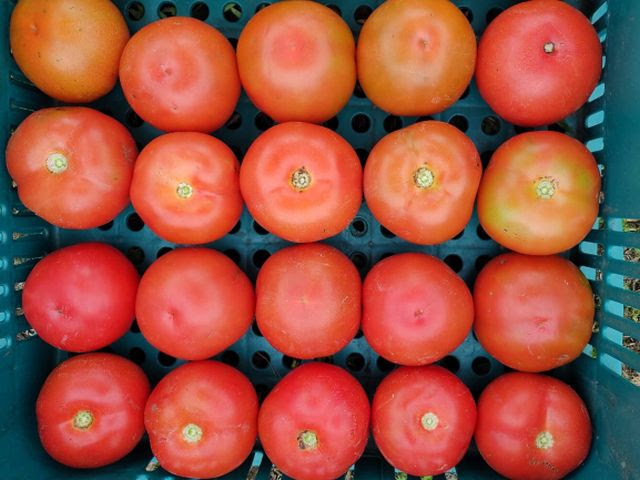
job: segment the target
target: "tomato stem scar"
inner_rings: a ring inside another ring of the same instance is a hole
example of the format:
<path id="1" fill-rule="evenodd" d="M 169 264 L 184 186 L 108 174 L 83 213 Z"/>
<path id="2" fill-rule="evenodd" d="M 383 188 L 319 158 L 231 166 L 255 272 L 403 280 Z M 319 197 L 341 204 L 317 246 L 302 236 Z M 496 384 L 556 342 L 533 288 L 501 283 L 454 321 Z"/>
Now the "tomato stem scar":
<path id="1" fill-rule="evenodd" d="M 557 187 L 557 181 L 550 177 L 546 176 L 544 177 L 540 177 L 536 182 L 536 193 L 538 198 L 545 199 L 551 199 L 554 195 L 556 191 Z"/>
<path id="2" fill-rule="evenodd" d="M 89 428 L 92 424 L 94 420 L 93 416 L 91 412 L 87 410 L 80 410 L 74 415 L 73 422 L 73 426 L 78 429 L 85 430 Z"/>
<path id="3" fill-rule="evenodd" d="M 415 171 L 413 175 L 413 179 L 416 186 L 423 189 L 429 188 L 434 182 L 434 173 L 425 166 L 422 166 Z"/>
<path id="4" fill-rule="evenodd" d="M 193 187 L 189 184 L 185 182 L 180 182 L 177 186 L 176 191 L 177 195 L 181 198 L 186 199 L 191 197 L 193 193 Z"/>
<path id="5" fill-rule="evenodd" d="M 545 53 L 550 54 L 554 52 L 555 48 L 555 44 L 552 42 L 548 42 L 546 43 L 545 43 L 543 48 Z"/>
<path id="6" fill-rule="evenodd" d="M 431 412 L 427 412 L 422 416 L 421 420 L 421 424 L 424 429 L 428 431 L 432 431 L 436 429 L 438 425 L 439 421 L 438 417 L 435 413 Z"/>
<path id="7" fill-rule="evenodd" d="M 291 183 L 294 188 L 299 191 L 303 191 L 309 187 L 311 183 L 312 179 L 311 175 L 306 168 L 303 166 L 293 172 L 291 179 Z"/>
<path id="8" fill-rule="evenodd" d="M 553 435 L 548 431 L 544 431 L 539 433 L 536 437 L 535 442 L 537 448 L 544 449 L 548 449 L 553 447 L 554 442 Z"/>
<path id="9" fill-rule="evenodd" d="M 48 170 L 52 173 L 56 174 L 61 173 L 67 170 L 68 166 L 68 160 L 66 156 L 61 153 L 56 152 L 50 154 L 47 158 L 46 164 Z"/>
<path id="10" fill-rule="evenodd" d="M 318 441 L 316 433 L 312 431 L 308 430 L 304 430 L 299 434 L 297 438 L 298 442 L 298 445 L 301 450 L 311 450 L 316 449 Z"/>
<path id="11" fill-rule="evenodd" d="M 201 427 L 193 423 L 189 423 L 183 427 L 182 432 L 183 439 L 188 443 L 195 443 L 201 440 L 203 433 Z"/>

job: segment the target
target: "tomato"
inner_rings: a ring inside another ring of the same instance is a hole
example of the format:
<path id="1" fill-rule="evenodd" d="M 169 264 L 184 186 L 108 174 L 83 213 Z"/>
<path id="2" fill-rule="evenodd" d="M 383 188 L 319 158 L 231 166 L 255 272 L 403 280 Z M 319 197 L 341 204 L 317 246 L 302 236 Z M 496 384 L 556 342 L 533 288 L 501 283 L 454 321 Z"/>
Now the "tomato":
<path id="1" fill-rule="evenodd" d="M 243 160 L 240 171 L 240 188 L 248 209 L 257 222 L 270 232 L 286 240 L 294 242 L 314 242 L 336 235 L 347 227 L 358 211 L 362 198 L 362 168 L 357 155 L 349 143 L 336 133 L 321 126 L 297 122 L 291 122 L 274 126 L 258 137 L 249 148 Z"/>
<path id="2" fill-rule="evenodd" d="M 368 439 L 370 408 L 366 393 L 355 378 L 340 368 L 332 365 L 314 362 L 301 365 L 284 377 L 266 397 L 259 412 L 258 429 L 260 440 L 267 456 L 284 474 L 299 480 L 332 480 L 343 475 L 362 455 Z"/>
<path id="3" fill-rule="evenodd" d="M 482 179 L 478 193 L 477 205 L 480 224 L 492 238 L 505 247 L 520 253 L 535 255 L 547 255 L 562 252 L 577 245 L 592 228 L 598 213 L 601 178 L 594 156 L 579 141 L 563 134 L 551 131 L 534 131 L 515 136 L 501 145 L 492 157 Z"/>
<path id="4" fill-rule="evenodd" d="M 6 152 L 6 160 L 9 173 L 17 185 L 20 200 L 37 215 L 58 227 L 74 229 L 95 228 L 112 220 L 129 204 L 129 190 L 133 169 L 133 165 L 138 153 L 135 142 L 126 128 L 112 118 L 92 109 L 81 107 L 60 107 L 39 110 L 30 115 L 19 126 L 9 140 Z"/>
<path id="5" fill-rule="evenodd" d="M 597 83 L 602 69 L 602 48 L 596 31 L 587 18 L 578 10 L 564 2 L 555 0 L 538 0 L 519 3 L 503 12 L 488 26 L 479 43 L 476 79 L 480 93 L 494 111 L 509 122 L 526 126 L 538 126 L 559 121 L 577 110 L 586 102 Z"/>
<path id="6" fill-rule="evenodd" d="M 256 284 L 256 320 L 262 334 L 278 351 L 295 358 L 306 359 L 330 356 L 345 347 L 354 337 L 360 325 L 361 307 L 361 282 L 359 272 L 347 256 L 335 248 L 322 244 L 303 244 L 282 249 L 268 258 L 259 272 Z"/>
<path id="7" fill-rule="evenodd" d="M 147 270 L 141 279 L 136 303 L 136 317 L 142 334 L 154 346 L 163 352 L 178 358 L 189 360 L 201 360 L 216 355 L 242 337 L 252 323 L 255 306 L 253 286 L 245 274 L 228 257 L 214 250 L 202 248 L 182 248 L 167 253 L 154 262 Z"/>
<path id="8" fill-rule="evenodd" d="M 418 367 L 401 367 L 386 376 L 376 390 L 372 405 L 372 430 L 376 444 L 385 458 L 397 469 L 411 475 L 428 476 L 444 473 L 456 465 L 464 456 L 474 432 L 476 417 L 476 405 L 468 388 L 453 374 L 438 365 Z"/>
<path id="9" fill-rule="evenodd" d="M 211 242 L 220 238 L 229 232 L 239 220 L 243 207 L 238 178 L 239 163 L 231 149 L 218 139 L 202 133 L 177 132 L 164 135 L 153 140 L 143 149 L 136 162 L 131 188 L 131 199 L 134 207 L 146 224 L 160 237 L 170 242 L 186 244 L 198 244 Z"/>
<path id="10" fill-rule="evenodd" d="M 109 0 L 19 0 L 13 11 L 10 24 L 10 44 L 14 59 L 27 78 L 46 94 L 58 100 L 71 103 L 88 103 L 110 92 L 117 82 L 120 57 L 129 37 L 129 32 L 124 19 L 118 8 Z"/>
<path id="11" fill-rule="evenodd" d="M 357 65 L 359 81 L 368 98 L 381 109 L 396 115 L 411 116 L 428 115 L 445 110 L 457 101 L 470 83 L 474 71 L 476 56 L 476 38 L 471 26 L 462 12 L 448 0 L 387 0 L 374 11 L 365 22 L 359 36 L 357 48 Z"/>
<path id="12" fill-rule="evenodd" d="M 323 122 L 337 114 L 351 97 L 356 81 L 355 44 L 352 32 L 342 18 L 326 6 L 310 1 L 293 1 L 273 4 L 261 10 L 250 19 L 239 38 L 237 50 L 238 67 L 242 83 L 249 97 L 256 106 L 278 122 L 294 121 Z"/>
<path id="13" fill-rule="evenodd" d="M 588 281 L 576 266 L 564 258 L 553 256 L 531 256 L 509 253 L 496 257 L 487 264 L 477 277 L 474 289 L 475 313 L 474 329 L 478 339 L 487 352 L 509 367 L 523 371 L 538 372 L 562 366 L 578 357 L 591 337 L 595 308 L 592 291 Z"/>
<path id="14" fill-rule="evenodd" d="M 210 132 L 222 126 L 232 114 L 239 98 L 241 87 L 233 48 L 227 39 L 215 28 L 199 20 L 187 17 L 171 17 L 151 23 L 137 32 L 125 46 L 120 65 L 120 79 L 126 99 L 136 113 L 144 120 L 159 129 L 166 131 L 191 131 Z"/>
<path id="15" fill-rule="evenodd" d="M 377 220 L 390 231 L 408 241 L 423 245 L 440 243 L 450 239 L 462 231 L 472 215 L 475 198 L 482 172 L 480 157 L 472 141 L 456 128 L 446 123 L 434 121 L 424 121 L 388 134 L 377 143 L 368 157 L 364 171 L 364 194 L 367 205 Z"/>
<path id="16" fill-rule="evenodd" d="M 572 388 L 557 379 L 539 374 L 514 372 L 499 377 L 486 387 L 478 400 L 478 420 L 475 435 L 475 441 L 482 456 L 492 468 L 502 475 L 515 480 L 554 480 L 562 478 L 582 463 L 588 455 L 591 439 L 591 426 L 588 412 L 584 403 Z"/>
<path id="17" fill-rule="evenodd" d="M 56 250 L 37 263 L 25 281 L 22 298 L 22 306 L 26 319 L 44 341 L 58 348 L 73 352 L 85 352 L 102 348 L 118 339 L 128 331 L 133 321 L 136 295 L 139 279 L 136 269 L 120 251 L 104 243 L 82 243 Z"/>
<path id="18" fill-rule="evenodd" d="M 72 357 L 58 365 L 50 374 L 42 386 L 36 402 L 36 414 L 40 439 L 47 453 L 60 463 L 77 468 L 96 468 L 115 462 L 129 453 L 138 443 L 144 433 L 143 412 L 150 389 L 149 382 L 141 368 L 126 359 L 109 353 L 89 353 Z"/>
<path id="19" fill-rule="evenodd" d="M 172 474 L 187 477 L 208 478 L 221 476 L 235 469 L 246 459 L 253 449 L 257 434 L 258 399 L 255 390 L 247 378 L 234 368 L 215 361 L 200 361 L 182 365 L 165 376 L 154 389 L 148 399 L 144 414 L 144 422 L 149 435 L 152 451 L 161 466 Z"/>
<path id="20" fill-rule="evenodd" d="M 375 265 L 366 276 L 363 286 L 363 307 L 362 328 L 365 338 L 374 351 L 391 362 L 403 365 L 413 366 L 430 364 L 442 358 L 459 346 L 470 331 L 473 320 L 473 302 L 471 294 L 465 283 L 442 261 L 429 255 L 418 253 L 403 253 L 386 258 Z"/>

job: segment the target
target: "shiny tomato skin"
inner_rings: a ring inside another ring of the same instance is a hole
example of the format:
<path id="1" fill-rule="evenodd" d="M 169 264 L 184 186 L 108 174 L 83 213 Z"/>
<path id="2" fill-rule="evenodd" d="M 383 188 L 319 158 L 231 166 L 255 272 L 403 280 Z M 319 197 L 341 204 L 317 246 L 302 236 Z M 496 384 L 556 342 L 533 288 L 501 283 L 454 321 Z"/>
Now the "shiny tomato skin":
<path id="1" fill-rule="evenodd" d="M 357 61 L 358 79 L 366 95 L 376 106 L 389 113 L 405 116 L 419 116 L 428 115 L 445 110 L 457 101 L 470 83 L 474 71 L 476 58 L 476 36 L 464 14 L 450 0 L 387 0 L 374 11 L 365 22 L 359 35 L 357 47 Z"/>
<path id="2" fill-rule="evenodd" d="M 241 216 L 243 204 L 238 181 L 239 163 L 231 149 L 221 141 L 209 135 L 197 132 L 177 132 L 163 135 L 151 141 L 141 152 L 136 162 L 131 188 L 132 204 L 144 222 L 160 237 L 170 242 L 184 244 L 200 244 L 212 242 L 226 235 L 235 225 Z"/>
<path id="3" fill-rule="evenodd" d="M 240 188 L 249 211 L 257 222 L 270 232 L 288 241 L 300 243 L 315 242 L 337 234 L 347 227 L 358 211 L 362 200 L 362 168 L 357 155 L 349 143 L 335 132 L 321 126 L 299 122 L 290 122 L 274 126 L 262 134 L 252 143 L 243 160 L 240 171 Z"/>
<path id="4" fill-rule="evenodd" d="M 387 461 L 398 470 L 419 477 L 441 474 L 453 468 L 462 458 L 466 452 L 474 432 L 476 417 L 476 404 L 468 388 L 453 374 L 441 367 L 432 365 L 419 367 L 399 367 L 382 380 L 376 391 L 372 404 L 372 431 L 376 444 Z"/>
<path id="5" fill-rule="evenodd" d="M 178 358 L 189 360 L 201 360 L 216 355 L 242 337 L 251 324 L 254 315 L 255 301 L 253 286 L 245 274 L 226 256 L 215 250 L 203 248 L 180 248 L 163 255 L 148 268 L 141 279 L 136 304 L 136 318 L 142 334 L 154 346 L 163 352 Z"/>
<path id="6" fill-rule="evenodd" d="M 37 215 L 56 226 L 71 229 L 86 229 L 98 227 L 114 219 L 129 204 L 129 190 L 133 169 L 133 165 L 138 153 L 135 141 L 125 127 L 115 120 L 95 110 L 83 107 L 58 107 L 39 110 L 30 115 L 18 127 L 9 140 L 6 152 L 7 170 L 17 185 L 20 200 Z"/>
<path id="7" fill-rule="evenodd" d="M 515 372 L 500 376 L 486 387 L 478 400 L 478 419 L 475 434 L 475 441 L 482 456 L 491 467 L 503 476 L 515 480 L 556 480 L 562 478 L 581 464 L 589 453 L 592 433 L 589 414 L 583 401 L 571 387 L 557 379 L 539 374 Z"/>
<path id="8" fill-rule="evenodd" d="M 552 0 L 538 0 L 519 3 L 507 9 L 495 18 L 485 31 L 479 43 L 476 79 L 480 93 L 494 111 L 509 122 L 524 126 L 539 126 L 559 121 L 579 109 L 587 100 L 597 84 L 602 68 L 602 48 L 596 31 L 587 18 L 578 10 L 562 1 Z M 548 54 L 545 49 L 551 50 Z"/>
<path id="9" fill-rule="evenodd" d="M 232 114 L 239 98 L 241 89 L 234 50 L 228 40 L 215 28 L 197 19 L 186 17 L 171 17 L 156 21 L 144 27 L 133 36 L 125 48 L 120 63 L 120 80 L 127 102 L 141 118 L 162 131 L 188 131 L 211 132 L 222 126 Z"/>
<path id="10" fill-rule="evenodd" d="M 578 357 L 591 337 L 595 307 L 592 291 L 588 281 L 576 266 L 568 260 L 555 256 L 529 256 L 512 253 L 507 253 L 492 259 L 478 275 L 474 287 L 475 320 L 474 329 L 478 340 L 490 355 L 513 369 L 530 372 L 540 372 L 567 364 Z"/>
<path id="11" fill-rule="evenodd" d="M 391 256 L 377 263 L 366 276 L 363 285 L 363 307 L 362 330 L 367 341 L 374 351 L 391 362 L 402 365 L 414 366 L 430 364 L 442 358 L 459 346 L 465 339 L 471 328 L 473 320 L 473 303 L 471 293 L 462 279 L 442 261 L 432 256 L 420 253 L 405 253 Z"/>
<path id="12" fill-rule="evenodd" d="M 102 348 L 117 340 L 129 330 L 135 314 L 135 301 L 139 278 L 136 269 L 122 253 L 110 245 L 99 243 L 82 243 L 63 248 L 53 252 L 37 263 L 25 281 L 22 298 L 22 306 L 25 317 L 41 339 L 57 348 L 73 352 L 86 352 Z"/>
<path id="13" fill-rule="evenodd" d="M 573 247 L 583 240 L 592 227 L 598 214 L 601 177 L 594 157 L 579 141 L 561 133 L 550 131 L 536 131 L 521 134 L 509 139 L 496 150 L 482 178 L 478 193 L 477 206 L 480 223 L 486 232 L 496 241 L 507 248 L 520 253 L 534 255 L 548 255 L 561 252 Z"/>
<path id="14" fill-rule="evenodd" d="M 111 91 L 117 82 L 120 57 L 129 37 L 129 32 L 123 16 L 111 0 L 19 0 L 12 13 L 10 27 L 10 41 L 12 54 L 21 70 L 43 92 L 60 101 L 71 103 L 89 103 Z"/>
<path id="15" fill-rule="evenodd" d="M 455 127 L 443 122 L 426 120 L 386 135 L 374 147 L 368 157 L 364 170 L 364 194 L 367 205 L 377 220 L 392 233 L 410 242 L 425 245 L 441 243 L 450 239 L 462 231 L 472 215 L 475 198 L 482 172 L 480 157 L 472 141 Z"/>
<path id="16" fill-rule="evenodd" d="M 296 368 L 281 380 L 265 399 L 259 412 L 258 429 L 260 440 L 267 456 L 284 474 L 297 480 L 332 480 L 344 474 L 361 457 L 367 442 L 369 430 L 370 408 L 366 393 L 355 378 L 337 366 L 313 362 L 304 364 Z"/>
<path id="17" fill-rule="evenodd" d="M 294 358 L 307 359 L 330 356 L 342 349 L 353 339 L 360 325 L 361 309 L 361 279 L 358 271 L 349 258 L 337 249 L 323 244 L 303 244 L 285 248 L 270 256 L 259 271 L 256 283 L 256 321 L 261 332 L 271 345 L 284 354 Z"/>
<path id="18" fill-rule="evenodd" d="M 277 122 L 300 121 L 318 123 L 328 120 L 339 112 L 352 95 L 356 80 L 355 43 L 352 32 L 342 18 L 329 8 L 316 2 L 291 0 L 272 4 L 261 10 L 249 20 L 238 40 L 237 54 L 239 71 L 243 86 L 253 103 Z"/>
<path id="19" fill-rule="evenodd" d="M 225 364 L 214 361 L 198 361 L 182 365 L 167 374 L 153 390 L 147 402 L 144 414 L 144 421 L 149 437 L 153 454 L 163 468 L 172 474 L 187 477 L 206 478 L 219 477 L 239 467 L 252 451 L 257 435 L 258 399 L 253 386 L 241 372 Z"/>
<path id="20" fill-rule="evenodd" d="M 96 468 L 113 463 L 128 454 L 138 443 L 144 433 L 143 411 L 150 389 L 149 382 L 142 369 L 129 360 L 109 353 L 88 353 L 72 357 L 58 365 L 50 374 L 42 386 L 36 402 L 36 414 L 40 439 L 47 453 L 60 463 L 75 468 Z"/>

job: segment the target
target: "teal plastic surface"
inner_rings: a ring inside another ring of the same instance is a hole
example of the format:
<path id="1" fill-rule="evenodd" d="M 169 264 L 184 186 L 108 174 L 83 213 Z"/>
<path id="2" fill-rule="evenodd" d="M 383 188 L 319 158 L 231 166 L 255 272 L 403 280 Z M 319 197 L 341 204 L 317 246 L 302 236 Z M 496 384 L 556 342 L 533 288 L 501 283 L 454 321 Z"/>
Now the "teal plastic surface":
<path id="1" fill-rule="evenodd" d="M 584 141 L 595 154 L 604 172 L 604 198 L 599 219 L 586 241 L 569 254 L 590 279 L 598 298 L 597 330 L 583 356 L 570 365 L 553 373 L 572 384 L 587 402 L 594 426 L 594 444 L 587 462 L 569 477 L 576 479 L 640 479 L 640 388 L 629 379 L 640 370 L 640 355 L 630 347 L 640 336 L 640 295 L 632 290 L 640 285 L 640 221 L 640 181 L 640 134 L 632 127 L 640 116 L 640 2 L 633 0 L 578 0 L 570 2 L 591 17 L 606 47 L 606 72 L 588 104 L 576 115 L 559 124 L 544 127 L 565 131 Z M 45 376 L 68 355 L 47 346 L 38 337 L 19 342 L 17 334 L 29 328 L 21 312 L 20 287 L 32 267 L 45 254 L 63 246 L 89 240 L 105 241 L 119 247 L 143 271 L 153 260 L 175 246 L 156 238 L 130 207 L 113 222 L 98 229 L 80 232 L 53 228 L 21 206 L 5 168 L 0 168 L 0 471 L 3 478 L 174 479 L 163 470 L 144 471 L 152 456 L 145 440 L 130 456 L 114 465 L 91 471 L 69 470 L 50 459 L 39 445 L 34 415 L 34 401 Z M 502 250 L 479 228 L 476 216 L 457 238 L 438 246 L 422 248 L 399 240 L 378 225 L 364 204 L 350 228 L 328 241 L 349 255 L 363 274 L 382 257 L 394 252 L 423 251 L 444 259 L 470 285 L 485 262 Z M 195 16 L 217 27 L 233 41 L 262 1 L 114 0 L 122 10 L 132 32 L 161 17 L 175 15 Z M 15 65 L 8 46 L 8 22 L 15 0 L 1 0 L 0 11 L 0 149 L 3 153 L 11 132 L 33 110 L 56 104 L 33 87 Z M 472 84 L 467 94 L 451 108 L 433 118 L 454 123 L 473 139 L 486 164 L 492 152 L 505 140 L 521 130 L 498 119 Z M 326 125 L 343 135 L 357 150 L 363 162 L 372 146 L 387 132 L 413 122 L 417 119 L 392 117 L 377 109 L 357 90 L 347 106 Z M 295 362 L 280 355 L 253 329 L 218 358 L 245 371 L 263 397 Z M 245 211 L 236 230 L 211 246 L 223 251 L 242 267 L 253 280 L 267 256 L 287 243 L 261 229 Z M 459 375 L 477 395 L 485 384 L 505 370 L 471 336 L 441 363 Z M 360 336 L 331 359 L 354 374 L 370 393 L 393 366 L 377 357 Z M 240 158 L 254 138 L 271 123 L 243 96 L 231 121 L 215 135 L 229 144 Z M 180 362 L 156 351 L 133 326 L 132 331 L 109 348 L 140 363 L 154 383 Z M 93 106 L 127 124 L 141 147 L 161 132 L 142 122 L 127 106 L 119 87 Z M 478 36 L 498 12 L 516 2 L 512 0 L 455 0 L 469 18 Z M 379 457 L 371 441 L 364 458 L 355 465 L 354 478 L 364 480 L 393 479 L 395 471 Z M 365 17 L 380 1 L 352 0 L 333 4 L 357 35 Z M 257 449 L 245 464 L 224 479 L 270 479 L 270 463 Z M 483 463 L 474 446 L 455 471 L 459 479 L 500 478 Z"/>

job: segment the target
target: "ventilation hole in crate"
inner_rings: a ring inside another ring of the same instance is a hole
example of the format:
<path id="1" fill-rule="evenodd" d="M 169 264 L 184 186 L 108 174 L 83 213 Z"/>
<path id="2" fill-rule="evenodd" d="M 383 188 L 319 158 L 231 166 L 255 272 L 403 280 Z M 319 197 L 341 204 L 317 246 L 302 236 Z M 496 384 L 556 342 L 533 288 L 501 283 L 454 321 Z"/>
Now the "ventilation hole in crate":
<path id="1" fill-rule="evenodd" d="M 251 362 L 254 367 L 258 369 L 265 369 L 270 365 L 271 359 L 268 353 L 264 351 L 257 351 L 252 355 Z"/>
<path id="2" fill-rule="evenodd" d="M 340 8 L 337 5 L 333 4 L 331 4 L 326 5 L 326 6 L 337 14 L 337 15 L 342 16 L 342 12 Z"/>
<path id="3" fill-rule="evenodd" d="M 263 112 L 259 112 L 256 116 L 254 121 L 255 125 L 260 131 L 264 131 L 273 126 L 274 122 L 268 115 Z"/>
<path id="4" fill-rule="evenodd" d="M 485 231 L 481 225 L 478 225 L 476 229 L 477 237 L 483 240 L 490 240 L 490 237 Z"/>
<path id="5" fill-rule="evenodd" d="M 485 169 L 488 165 L 492 156 L 493 156 L 494 152 L 493 150 L 489 150 L 484 152 L 480 155 L 482 164 Z"/>
<path id="6" fill-rule="evenodd" d="M 355 372 L 359 371 L 363 369 L 365 364 L 365 360 L 362 354 L 355 352 L 348 355 L 345 362 L 346 367 L 350 370 Z"/>
<path id="7" fill-rule="evenodd" d="M 253 221 L 253 227 L 254 231 L 260 235 L 267 235 L 269 232 L 258 223 L 255 221 Z"/>
<path id="8" fill-rule="evenodd" d="M 481 125 L 481 131 L 487 135 L 496 135 L 500 130 L 500 122 L 498 118 L 494 116 L 487 116 L 482 120 Z"/>
<path id="9" fill-rule="evenodd" d="M 98 229 L 105 231 L 107 231 L 111 229 L 113 227 L 114 223 L 115 222 L 111 221 L 107 223 L 98 227 Z"/>
<path id="10" fill-rule="evenodd" d="M 328 120 L 324 122 L 323 121 L 323 126 L 332 130 L 335 131 L 337 130 L 339 125 L 339 121 L 337 117 L 335 116 Z"/>
<path id="11" fill-rule="evenodd" d="M 128 18 L 134 21 L 138 21 L 142 19 L 145 14 L 145 10 L 144 6 L 141 2 L 135 1 L 127 5 L 126 11 Z"/>
<path id="12" fill-rule="evenodd" d="M 256 321 L 255 320 L 252 324 L 252 331 L 256 336 L 261 337 L 263 336 L 262 332 L 260 330 L 258 325 Z"/>
<path id="13" fill-rule="evenodd" d="M 354 19 L 358 25 L 363 25 L 372 12 L 373 11 L 371 7 L 367 5 L 359 5 L 354 12 Z"/>
<path id="14" fill-rule="evenodd" d="M 255 13 L 256 13 L 271 5 L 271 4 L 267 2 L 264 2 L 260 3 L 256 6 Z"/>
<path id="15" fill-rule="evenodd" d="M 486 375 L 490 372 L 491 368 L 491 364 L 489 359 L 485 357 L 481 356 L 475 358 L 472 362 L 472 371 L 477 375 L 482 376 Z"/>
<path id="16" fill-rule="evenodd" d="M 127 250 L 126 255 L 132 263 L 138 265 L 143 263 L 145 259 L 145 255 L 143 249 L 138 246 L 132 246 Z"/>
<path id="17" fill-rule="evenodd" d="M 460 10 L 465 16 L 469 22 L 470 24 L 473 20 L 473 13 L 470 8 L 463 6 L 459 7 Z"/>
<path id="18" fill-rule="evenodd" d="M 301 364 L 301 360 L 285 355 L 283 355 L 282 359 L 282 363 L 285 368 L 291 369 L 295 368 Z"/>
<path id="19" fill-rule="evenodd" d="M 226 128 L 232 130 L 237 130 L 242 124 L 242 117 L 240 113 L 236 111 L 234 111 L 230 118 L 227 121 L 225 125 Z"/>
<path id="20" fill-rule="evenodd" d="M 453 373 L 455 373 L 459 370 L 460 366 L 460 362 L 455 356 L 451 355 L 447 355 L 437 363 L 444 368 L 445 368 Z"/>
<path id="21" fill-rule="evenodd" d="M 380 227 L 380 231 L 382 235 L 386 238 L 394 238 L 397 236 L 392 232 L 390 231 L 385 227 L 381 225 Z"/>
<path id="22" fill-rule="evenodd" d="M 362 270 L 366 268 L 368 264 L 368 260 L 366 255 L 364 253 L 360 252 L 353 252 L 350 256 L 350 258 L 353 263 L 357 269 Z"/>
<path id="23" fill-rule="evenodd" d="M 167 354 L 163 352 L 158 352 L 158 361 L 162 366 L 169 367 L 175 364 L 176 362 L 176 358 Z"/>
<path id="24" fill-rule="evenodd" d="M 491 23 L 500 13 L 502 13 L 503 9 L 501 8 L 495 7 L 497 8 L 492 8 L 487 12 L 486 17 L 486 21 L 487 25 Z"/>
<path id="25" fill-rule="evenodd" d="M 385 259 L 394 255 L 396 253 L 392 252 L 385 252 L 380 255 L 379 261 L 381 261 Z"/>
<path id="26" fill-rule="evenodd" d="M 356 217 L 351 223 L 349 227 L 350 234 L 356 237 L 360 237 L 365 235 L 368 229 L 367 223 L 364 219 L 360 217 Z"/>
<path id="27" fill-rule="evenodd" d="M 208 18 L 210 13 L 209 8 L 204 2 L 197 2 L 192 5 L 190 12 L 190 16 L 199 20 L 204 21 Z"/>
<path id="28" fill-rule="evenodd" d="M 558 123 L 549 124 L 547 127 L 548 130 L 562 133 L 566 133 L 568 130 L 568 126 L 565 124 L 561 122 L 556 122 Z"/>
<path id="29" fill-rule="evenodd" d="M 457 273 L 461 271 L 463 266 L 463 261 L 461 257 L 455 254 L 449 254 L 451 255 L 447 255 L 444 259 L 444 262 L 453 270 Z"/>
<path id="30" fill-rule="evenodd" d="M 457 234 L 453 237 L 452 236 L 452 240 L 458 240 L 463 237 L 464 233 L 465 230 L 463 229 Z"/>
<path id="31" fill-rule="evenodd" d="M 239 265 L 241 261 L 241 256 L 239 252 L 236 250 L 231 248 L 223 251 L 224 256 L 225 255 L 237 265 Z"/>
<path id="32" fill-rule="evenodd" d="M 255 388 L 259 403 L 261 403 L 266 397 L 270 391 L 269 387 L 267 385 L 263 384 L 257 384 L 256 383 Z"/>
<path id="33" fill-rule="evenodd" d="M 368 150 L 361 148 L 356 148 L 355 150 L 362 165 L 364 166 L 368 157 L 369 153 Z"/>
<path id="34" fill-rule="evenodd" d="M 370 117 L 362 113 L 358 113 L 352 117 L 351 124 L 353 130 L 358 133 L 362 133 L 366 132 L 370 129 L 371 125 L 371 121 Z"/>
<path id="35" fill-rule="evenodd" d="M 487 255 L 481 255 L 479 256 L 478 256 L 475 262 L 475 268 L 476 272 L 480 272 L 489 261 L 491 257 Z"/>
<path id="36" fill-rule="evenodd" d="M 359 98 L 364 98 L 367 96 L 366 95 L 359 82 L 357 82 L 354 88 L 354 95 Z"/>
<path id="37" fill-rule="evenodd" d="M 236 50 L 237 49 L 238 39 L 234 37 L 228 37 L 227 39 L 231 45 L 234 50 Z"/>
<path id="38" fill-rule="evenodd" d="M 243 157 L 243 152 L 241 148 L 239 146 L 235 145 L 228 145 L 237 159 L 241 161 L 241 160 Z"/>
<path id="39" fill-rule="evenodd" d="M 126 222 L 127 228 L 132 231 L 139 231 L 143 229 L 145 225 L 143 221 L 137 213 L 132 213 L 127 217 Z"/>
<path id="40" fill-rule="evenodd" d="M 170 2 L 165 2 L 160 5 L 158 9 L 157 14 L 159 18 L 166 18 L 176 16 L 177 12 L 177 8 L 176 5 Z"/>
<path id="41" fill-rule="evenodd" d="M 138 128 L 142 126 L 144 122 L 143 121 L 133 110 L 128 110 L 127 114 L 126 115 L 125 120 L 128 126 L 132 128 Z"/>
<path id="42" fill-rule="evenodd" d="M 265 262 L 270 256 L 270 253 L 266 250 L 263 249 L 256 251 L 253 255 L 252 259 L 253 265 L 260 269 Z"/>
<path id="43" fill-rule="evenodd" d="M 462 132 L 466 132 L 468 130 L 469 124 L 469 123 L 466 117 L 458 114 L 453 116 L 449 119 L 448 123 L 457 128 Z"/>
<path id="44" fill-rule="evenodd" d="M 404 126 L 401 118 L 397 116 L 393 115 L 389 115 L 384 119 L 383 126 L 384 130 L 389 133 L 400 129 Z"/>
<path id="45" fill-rule="evenodd" d="M 226 350 L 228 351 L 223 352 L 220 357 L 220 361 L 224 363 L 233 367 L 237 367 L 238 366 L 240 362 L 240 358 L 237 352 L 230 350 Z"/>
<path id="46" fill-rule="evenodd" d="M 229 233 L 232 234 L 236 234 L 240 231 L 241 225 L 241 221 L 239 220 L 230 231 Z"/>
<path id="47" fill-rule="evenodd" d="M 135 363 L 139 365 L 142 365 L 146 359 L 146 356 L 145 351 L 138 347 L 133 347 L 129 350 L 128 355 L 128 357 Z"/>
<path id="48" fill-rule="evenodd" d="M 395 366 L 395 364 L 380 356 L 379 356 L 376 361 L 376 365 L 379 370 L 383 372 L 388 372 L 392 370 Z"/>
<path id="49" fill-rule="evenodd" d="M 236 22 L 241 19 L 242 15 L 242 8 L 240 4 L 236 2 L 227 2 L 223 7 L 223 16 L 227 21 L 232 22 Z"/>
<path id="50" fill-rule="evenodd" d="M 360 329 L 359 328 L 354 337 L 356 339 L 357 339 L 361 338 L 363 335 L 363 331 Z"/>
<path id="51" fill-rule="evenodd" d="M 130 332 L 135 333 L 140 333 L 140 329 L 136 319 L 134 319 L 130 327 Z"/>
<path id="52" fill-rule="evenodd" d="M 171 247 L 166 246 L 159 249 L 156 254 L 156 258 L 159 258 L 164 255 L 172 251 L 174 249 Z"/>
<path id="53" fill-rule="evenodd" d="M 535 129 L 532 127 L 527 127 L 523 126 L 513 125 L 514 130 L 516 134 L 520 134 L 532 131 Z"/>

